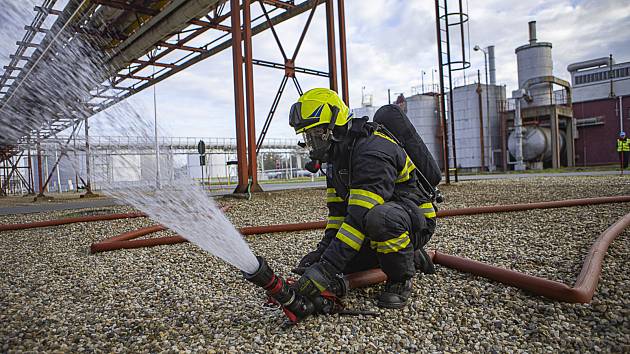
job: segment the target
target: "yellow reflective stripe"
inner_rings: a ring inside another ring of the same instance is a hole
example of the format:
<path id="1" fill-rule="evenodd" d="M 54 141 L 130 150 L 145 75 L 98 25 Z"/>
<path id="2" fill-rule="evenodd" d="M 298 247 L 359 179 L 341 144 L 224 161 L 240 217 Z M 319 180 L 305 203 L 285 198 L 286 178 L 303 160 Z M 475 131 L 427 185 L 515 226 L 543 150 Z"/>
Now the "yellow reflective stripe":
<path id="1" fill-rule="evenodd" d="M 427 202 L 422 204 L 418 207 L 423 211 L 425 217 L 429 218 L 433 218 L 436 217 L 436 213 L 432 203 L 431 202 Z"/>
<path id="2" fill-rule="evenodd" d="M 393 139 L 386 135 L 380 132 L 376 131 L 373 134 L 380 137 L 385 139 L 395 144 L 397 144 Z"/>
<path id="3" fill-rule="evenodd" d="M 406 159 L 405 166 L 401 171 L 398 176 L 398 177 L 395 181 L 395 183 L 399 183 L 404 182 L 410 179 L 411 175 L 411 173 L 416 167 L 415 165 L 409 157 L 410 156 L 406 156 Z"/>
<path id="4" fill-rule="evenodd" d="M 310 279 L 311 281 L 321 293 L 322 292 L 327 289 L 326 288 L 326 287 L 316 281 L 312 279 Z"/>
<path id="5" fill-rule="evenodd" d="M 379 253 L 386 253 L 397 252 L 405 248 L 409 245 L 410 241 L 409 235 L 408 231 L 406 231 L 398 237 L 385 241 L 381 242 L 371 241 L 370 246 L 374 249 Z"/>
<path id="6" fill-rule="evenodd" d="M 327 203 L 332 203 L 343 202 L 343 200 L 341 197 L 337 196 L 336 191 L 334 188 L 327 188 Z"/>
<path id="7" fill-rule="evenodd" d="M 327 226 L 326 224 L 326 229 L 339 229 L 341 226 L 345 218 L 344 216 L 329 216 L 328 219 Z"/>
<path id="8" fill-rule="evenodd" d="M 355 205 L 370 209 L 376 205 L 384 204 L 384 199 L 377 194 L 366 190 L 360 189 L 351 189 L 349 198 L 348 205 Z"/>
<path id="9" fill-rule="evenodd" d="M 336 239 L 337 238 L 349 246 L 357 251 L 361 248 L 362 243 L 365 238 L 364 234 L 358 230 L 348 224 L 344 222 L 339 230 L 336 235 Z"/>

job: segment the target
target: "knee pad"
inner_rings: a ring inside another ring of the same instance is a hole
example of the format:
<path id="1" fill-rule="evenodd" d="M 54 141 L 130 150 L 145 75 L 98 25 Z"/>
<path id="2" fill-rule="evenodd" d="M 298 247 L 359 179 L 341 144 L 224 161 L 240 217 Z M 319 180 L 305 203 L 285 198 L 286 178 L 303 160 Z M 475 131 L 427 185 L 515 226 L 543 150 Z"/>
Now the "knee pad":
<path id="1" fill-rule="evenodd" d="M 394 235 L 399 235 L 406 231 L 411 231 L 411 221 L 407 212 L 400 206 L 393 202 L 389 202 L 384 204 L 373 207 L 365 216 L 365 229 L 368 237 L 373 241 L 384 241 L 391 238 Z"/>

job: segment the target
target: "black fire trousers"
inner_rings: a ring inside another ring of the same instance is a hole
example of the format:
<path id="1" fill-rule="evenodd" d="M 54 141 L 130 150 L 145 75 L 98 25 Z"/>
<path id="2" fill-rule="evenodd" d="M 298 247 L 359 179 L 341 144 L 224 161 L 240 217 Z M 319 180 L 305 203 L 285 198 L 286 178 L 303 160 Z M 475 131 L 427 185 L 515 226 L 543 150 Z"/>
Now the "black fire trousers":
<path id="1" fill-rule="evenodd" d="M 421 216 L 422 223 L 419 230 L 413 230 L 411 217 L 402 205 L 397 202 L 388 202 L 372 208 L 365 216 L 366 239 L 356 256 L 349 262 L 343 272 L 347 274 L 380 267 L 390 280 L 396 282 L 407 280 L 415 275 L 414 251 L 424 246 L 429 240 L 435 229 L 435 220 Z"/>

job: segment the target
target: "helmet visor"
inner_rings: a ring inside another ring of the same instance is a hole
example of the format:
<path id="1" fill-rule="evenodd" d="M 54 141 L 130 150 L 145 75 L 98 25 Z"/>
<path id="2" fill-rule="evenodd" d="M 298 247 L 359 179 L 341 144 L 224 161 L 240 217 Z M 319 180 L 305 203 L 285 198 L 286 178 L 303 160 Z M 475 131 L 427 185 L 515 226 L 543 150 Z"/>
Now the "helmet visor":
<path id="1" fill-rule="evenodd" d="M 303 117 L 301 112 L 302 108 L 302 102 L 297 102 L 292 105 L 290 110 L 289 117 L 289 124 L 298 134 L 306 129 L 311 126 L 318 124 L 320 121 L 320 117 L 309 117 L 307 118 Z"/>
<path id="2" fill-rule="evenodd" d="M 317 126 L 310 129 L 306 130 L 303 134 L 307 148 L 311 151 L 319 151 L 325 149 L 327 149 L 330 145 L 329 137 L 326 133 L 326 128 L 323 126 Z"/>

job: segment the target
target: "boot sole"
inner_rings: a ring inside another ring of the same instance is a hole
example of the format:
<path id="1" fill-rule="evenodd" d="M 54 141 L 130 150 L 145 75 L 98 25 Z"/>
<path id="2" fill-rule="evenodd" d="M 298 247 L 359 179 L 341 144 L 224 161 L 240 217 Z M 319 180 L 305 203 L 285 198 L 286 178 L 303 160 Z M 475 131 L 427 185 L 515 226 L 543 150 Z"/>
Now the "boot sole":
<path id="1" fill-rule="evenodd" d="M 377 306 L 381 308 L 396 309 L 400 309 L 405 307 L 406 306 L 406 302 L 404 303 L 387 303 L 379 301 L 377 302 Z"/>

